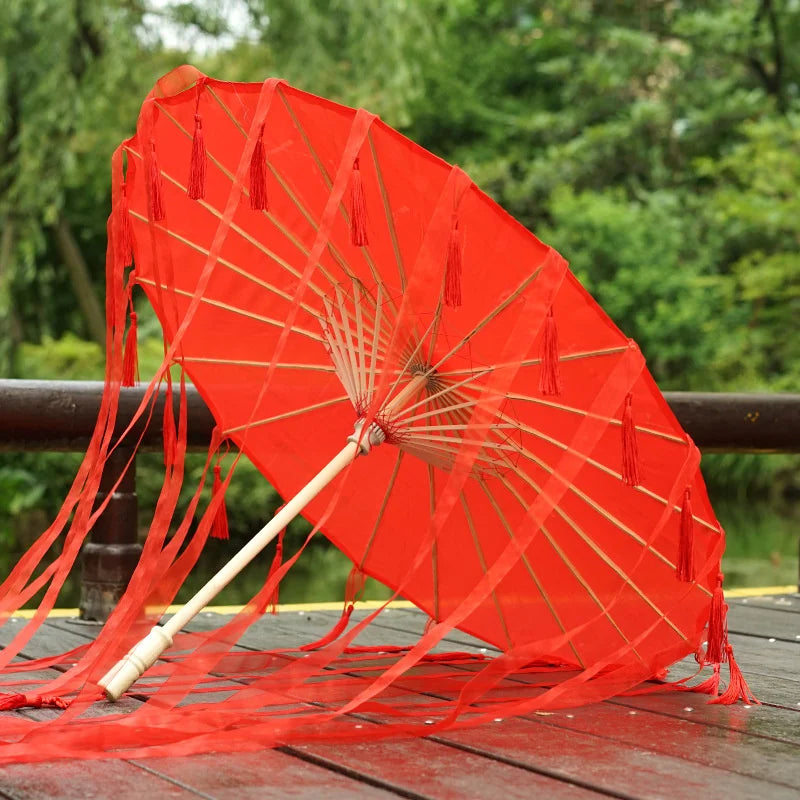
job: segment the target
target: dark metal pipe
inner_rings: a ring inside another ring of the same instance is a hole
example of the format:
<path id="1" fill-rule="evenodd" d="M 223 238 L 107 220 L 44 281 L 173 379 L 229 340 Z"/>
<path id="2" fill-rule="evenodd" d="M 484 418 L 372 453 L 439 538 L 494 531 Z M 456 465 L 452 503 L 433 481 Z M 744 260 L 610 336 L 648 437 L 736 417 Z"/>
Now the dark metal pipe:
<path id="1" fill-rule="evenodd" d="M 754 452 L 759 453 L 800 452 L 800 394 L 767 394 L 666 392 L 665 397 L 682 425 L 703 452 Z M 99 411 L 103 385 L 99 382 L 4 380 L 0 381 L 0 451 L 45 450 L 81 451 L 86 449 Z M 208 446 L 215 421 L 197 390 L 190 386 L 187 391 L 188 409 L 188 445 L 190 449 L 204 449 Z M 122 388 L 116 434 L 124 430 L 144 396 L 144 387 Z M 143 450 L 159 450 L 162 446 L 163 396 L 160 396 L 142 442 Z M 140 420 L 133 432 L 135 436 L 144 428 L 144 421 Z M 174 399 L 176 414 L 178 401 L 177 394 Z"/>

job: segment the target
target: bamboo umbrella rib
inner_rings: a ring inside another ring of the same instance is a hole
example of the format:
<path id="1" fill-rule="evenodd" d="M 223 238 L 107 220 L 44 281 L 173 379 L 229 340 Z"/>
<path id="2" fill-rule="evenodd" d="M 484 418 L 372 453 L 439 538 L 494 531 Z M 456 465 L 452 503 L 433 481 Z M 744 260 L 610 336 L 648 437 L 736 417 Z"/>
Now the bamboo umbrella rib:
<path id="1" fill-rule="evenodd" d="M 542 525 L 541 532 L 561 560 L 572 573 L 576 579 L 598 608 L 608 620 L 614 629 L 626 644 L 631 646 L 631 650 L 642 663 L 646 665 L 644 660 L 622 630 L 609 611 L 604 605 L 591 586 L 588 582 L 547 530 L 546 526 Z"/>
<path id="2" fill-rule="evenodd" d="M 489 449 L 499 451 L 508 451 L 517 452 L 518 448 L 510 445 L 491 441 L 487 439 L 469 439 L 461 437 L 418 433 L 419 428 L 415 427 L 403 432 L 403 436 L 414 441 L 447 443 L 451 442 L 459 446 L 474 445 L 478 445 L 484 449 Z"/>
<path id="3" fill-rule="evenodd" d="M 433 617 L 436 622 L 441 621 L 441 616 L 439 582 L 439 562 L 438 539 L 434 536 L 431 546 L 431 564 L 432 572 L 434 612 Z M 434 518 L 436 504 L 435 501 L 435 480 L 433 466 L 428 463 L 429 507 L 430 520 Z"/>
<path id="4" fill-rule="evenodd" d="M 288 196 L 314 230 L 318 231 L 318 226 L 311 215 L 299 200 L 272 164 L 268 162 L 267 166 L 276 178 Z M 272 212 L 264 210 L 260 212 L 307 258 L 310 252 L 278 219 Z M 357 280 L 344 258 L 337 252 L 330 241 L 326 245 L 345 274 L 353 280 Z M 207 86 L 209 92 L 223 109 L 246 139 L 247 133 L 237 121 L 232 113 L 211 88 Z M 172 116 L 166 108 L 157 103 L 160 112 L 188 138 L 192 139 L 193 135 L 182 126 L 179 121 Z M 232 182 L 234 178 L 233 174 L 206 148 L 206 152 L 209 158 L 228 179 Z M 338 283 L 322 264 L 318 264 L 317 269 L 333 288 Z M 326 293 L 310 281 L 308 285 L 320 297 Z M 249 198 L 249 191 L 243 186 L 241 191 Z M 141 159 L 141 155 L 130 149 L 131 153 Z M 185 190 L 180 183 L 173 179 L 173 183 Z M 236 232 L 240 233 L 237 226 L 232 226 Z M 300 277 L 298 272 L 294 277 Z M 166 176 L 162 169 L 162 175 Z"/>
<path id="5" fill-rule="evenodd" d="M 487 374 L 490 370 L 482 372 L 470 374 L 467 378 L 453 385 L 446 385 L 441 389 L 417 402 L 403 407 L 395 416 L 395 420 L 399 421 L 410 411 L 426 404 L 428 400 L 439 398 L 458 388 L 477 380 Z M 403 420 L 404 424 L 415 419 L 430 416 L 427 412 L 416 417 L 408 418 Z"/>
<path id="6" fill-rule="evenodd" d="M 379 161 L 377 156 L 371 130 L 367 134 L 367 138 L 376 172 L 379 187 L 382 199 L 383 206 L 397 267 L 401 291 L 404 292 L 406 287 L 406 276 L 401 252 L 387 191 Z"/>
<path id="7" fill-rule="evenodd" d="M 587 536 L 568 514 L 558 504 L 553 503 L 554 510 L 584 541 L 587 545 L 637 593 L 683 640 L 687 638 L 681 629 L 676 626 L 650 599 L 617 564 L 604 553 L 591 538 Z M 536 493 L 550 499 L 536 482 L 525 473 L 506 455 L 500 455 L 506 467 L 534 489 Z M 505 477 L 499 474 L 499 480 L 526 511 L 529 505 Z M 493 497 L 491 491 L 483 479 L 479 477 L 479 482 L 486 493 Z M 530 566 L 528 572 L 532 572 Z M 462 417 L 463 412 L 459 412 Z"/>
<path id="8" fill-rule="evenodd" d="M 508 399 L 536 404 L 567 412 L 575 415 L 597 419 L 617 427 L 622 427 L 622 420 L 593 413 L 589 411 L 543 399 L 517 393 L 509 393 Z M 669 433 L 639 425 L 634 425 L 637 432 L 653 436 L 682 445 L 687 446 L 686 439 Z"/>
<path id="9" fill-rule="evenodd" d="M 478 333 L 487 325 L 506 310 L 527 288 L 539 275 L 544 267 L 544 264 L 538 267 L 501 303 L 494 308 L 463 337 L 457 345 L 456 345 L 432 367 L 431 371 L 438 370 L 439 367 L 463 347 Z"/>
<path id="10" fill-rule="evenodd" d="M 336 373 L 341 383 L 347 392 L 352 404 L 355 406 L 357 402 L 357 394 L 339 348 L 339 345 L 335 338 L 330 335 L 329 328 L 323 326 L 323 333 L 328 344 L 329 354 L 334 363 Z"/>
<path id="11" fill-rule="evenodd" d="M 335 289 L 341 319 L 337 319 L 334 310 L 332 301 L 327 297 L 323 297 L 326 315 L 324 319 L 332 326 L 336 326 L 340 332 L 346 332 L 346 336 L 352 336 L 352 330 L 350 326 L 350 316 L 346 311 L 343 295 L 338 285 Z M 377 350 L 384 358 L 391 343 L 391 334 L 381 327 L 376 330 L 370 329 L 370 339 L 376 343 Z M 354 295 L 354 306 L 361 312 L 361 307 L 359 299 Z M 375 320 L 383 320 L 382 315 L 378 316 L 377 310 Z M 363 325 L 363 314 L 362 316 L 362 327 Z"/>
<path id="12" fill-rule="evenodd" d="M 565 451 L 581 457 L 593 467 L 618 480 L 623 481 L 623 475 L 589 456 L 571 448 L 565 444 L 529 426 L 519 423 L 519 429 L 536 437 L 559 447 Z M 669 500 L 641 485 L 637 485 L 632 488 L 666 506 Z M 693 520 L 710 530 L 717 531 L 717 526 L 708 522 L 697 515 L 693 515 Z M 672 505 L 673 512 L 681 513 L 682 509 L 677 505 Z"/>
<path id="13" fill-rule="evenodd" d="M 304 256 L 308 257 L 308 251 L 290 231 L 283 226 L 271 212 L 262 209 L 262 214 L 278 228 L 295 247 L 297 247 Z M 207 85 L 206 89 L 246 139 L 247 133 L 237 120 L 231 111 L 211 87 Z M 159 110 L 182 134 L 192 141 L 193 136 L 161 103 L 155 103 Z M 234 175 L 206 147 L 206 153 L 210 161 L 233 183 Z M 292 200 L 312 227 L 316 230 L 318 226 L 305 208 L 300 206 L 295 197 L 290 194 Z M 336 283 L 332 276 L 320 267 L 321 271 L 332 286 Z M 324 292 L 313 284 L 309 284 L 315 292 L 321 296 Z M 249 198 L 250 193 L 246 187 L 242 186 L 242 193 Z M 282 188 L 287 188 L 281 179 Z"/>
<path id="14" fill-rule="evenodd" d="M 486 576 L 488 571 L 485 557 L 469 506 L 467 499 L 463 491 L 460 494 L 461 505 L 479 561 L 483 575 Z M 496 590 L 493 588 L 491 592 L 494 605 L 503 630 L 507 645 L 509 650 L 513 649 L 513 644 L 506 619 Z"/>
<path id="15" fill-rule="evenodd" d="M 331 354 L 337 366 L 337 373 L 348 391 L 354 404 L 357 402 L 357 393 L 353 375 L 348 366 L 345 356 L 345 346 L 340 329 L 334 319 L 332 306 L 328 298 L 323 298 L 328 318 L 327 324 L 323 324 L 323 332 L 329 345 Z"/>
<path id="16" fill-rule="evenodd" d="M 581 529 L 577 524 L 559 505 L 554 503 L 553 508 L 558 515 L 608 567 L 612 569 L 659 617 L 663 618 L 670 628 L 685 641 L 687 640 L 685 633 L 677 626 L 669 618 L 614 560 L 598 546 L 596 542 Z M 508 480 L 501 476 L 500 481 L 518 502 L 524 510 L 530 506 Z M 526 481 L 536 493 L 550 500 L 548 496 L 535 481 Z M 513 465 L 509 465 L 512 471 L 520 477 L 522 476 L 519 470 Z"/>
<path id="17" fill-rule="evenodd" d="M 307 133 L 301 124 L 279 85 L 276 91 L 283 103 L 319 170 L 321 175 L 329 190 L 332 188 L 333 183 L 325 167 L 313 146 Z M 376 283 L 380 283 L 381 279 L 371 256 L 369 245 L 364 245 L 359 248 Z M 349 228 L 350 222 L 349 215 L 341 199 L 339 205 L 339 212 Z"/>
<path id="18" fill-rule="evenodd" d="M 520 558 L 537 590 L 544 601 L 550 613 L 563 634 L 567 632 L 562 620 L 551 600 L 540 581 L 536 573 L 532 568 L 525 553 L 520 550 Z M 486 494 L 502 526 L 512 541 L 516 541 L 513 531 L 496 499 L 483 480 L 479 478 L 478 483 Z M 575 642 L 571 638 L 568 643 L 577 660 L 580 667 L 585 669 L 585 663 L 577 649 Z"/>
<path id="19" fill-rule="evenodd" d="M 404 454 L 402 450 L 398 448 L 397 457 L 394 466 L 371 533 L 359 565 L 362 570 L 374 542 L 385 512 L 390 497 L 393 491 L 398 475 Z"/>
<path id="20" fill-rule="evenodd" d="M 360 300 L 356 300 L 354 304 L 355 308 L 356 326 L 356 338 L 358 345 L 358 357 L 359 379 L 362 391 L 366 391 L 367 382 L 366 377 L 366 351 L 362 310 Z M 357 298 L 355 283 L 353 297 Z"/>
<path id="21" fill-rule="evenodd" d="M 434 322 L 432 321 L 421 338 L 417 342 L 414 348 L 407 357 L 402 371 L 401 372 L 401 376 L 411 367 L 413 360 L 417 355 L 422 346 L 425 337 L 429 333 Z M 400 380 L 400 376 L 397 378 L 390 388 L 384 400 L 384 404 L 388 403 L 394 394 L 398 386 Z"/>
<path id="22" fill-rule="evenodd" d="M 564 479 L 561 475 L 524 448 L 520 448 L 520 455 L 538 465 L 549 474 L 554 476 L 567 486 L 568 490 L 577 496 L 591 508 L 615 527 L 630 537 L 671 569 L 676 569 L 675 563 L 654 546 L 648 543 L 634 531 L 619 520 L 605 508 L 575 486 Z M 534 484 L 524 471 L 518 470 L 514 473 L 534 487 Z M 711 596 L 711 592 L 701 584 L 694 583 L 698 590 L 707 596 Z"/>
<path id="23" fill-rule="evenodd" d="M 268 248 L 234 222 L 230 221 L 230 229 L 239 236 L 264 254 L 294 277 L 300 279 L 301 273 L 290 264 Z M 194 201 L 218 219 L 222 219 L 224 215 L 215 207 L 205 200 L 199 199 Z M 163 169 L 159 169 L 161 176 L 185 193 L 187 192 L 187 187 Z M 318 264 L 317 269 L 328 281 L 333 287 L 336 283 L 322 266 Z M 309 279 L 308 285 L 315 294 L 320 297 L 326 293 Z M 126 151 L 143 162 L 143 155 L 128 145 Z M 227 171 L 223 170 L 230 180 L 234 178 Z M 212 159 L 212 163 L 217 163 L 216 159 Z"/>
<path id="24" fill-rule="evenodd" d="M 336 297 L 341 319 L 341 326 L 344 330 L 345 337 L 348 356 L 354 381 L 357 381 L 356 375 L 358 374 L 358 362 L 355 349 L 350 322 L 350 318 L 345 308 L 343 296 L 340 287 L 337 286 L 335 290 Z M 359 385 L 363 391 L 363 383 Z M 354 298 L 357 306 L 359 301 Z"/>
<path id="25" fill-rule="evenodd" d="M 446 454 L 448 458 L 439 460 L 439 463 L 444 466 L 451 467 L 456 459 L 460 451 L 460 447 L 451 447 L 429 443 L 423 443 L 409 442 L 401 440 L 397 446 L 409 453 L 420 455 L 427 462 L 439 454 Z M 480 453 L 476 453 L 474 457 L 475 462 L 496 466 L 497 460 Z"/>
<path id="26" fill-rule="evenodd" d="M 519 430 L 550 443 L 565 451 L 578 456 L 591 466 L 608 475 L 622 481 L 622 475 L 609 467 L 594 459 L 588 455 L 570 447 L 564 442 L 547 435 L 530 426 L 518 422 L 501 411 L 497 411 L 497 417 L 516 426 Z M 669 504 L 668 499 L 641 485 L 631 488 L 665 506 Z M 693 519 L 699 524 L 709 530 L 718 532 L 718 527 L 693 513 Z M 457 397 L 468 397 L 468 395 L 454 388 L 453 394 Z M 673 505 L 672 510 L 677 513 L 681 513 L 682 509 L 677 505 Z M 597 415 L 596 419 L 605 420 Z"/>
<path id="27" fill-rule="evenodd" d="M 277 328 L 284 329 L 285 321 L 276 320 L 205 296 L 201 296 L 199 300 L 203 303 L 225 311 L 255 320 Z M 180 289 L 139 276 L 136 277 L 138 283 L 162 289 L 184 297 L 191 298 L 195 297 L 195 292 Z M 308 330 L 291 325 L 290 330 L 298 334 L 317 342 L 324 343 L 324 339 Z"/>
<path id="28" fill-rule="evenodd" d="M 222 432 L 224 436 L 237 432 L 255 427 L 267 425 L 279 421 L 299 416 L 311 412 L 332 406 L 349 400 L 349 396 L 345 395 L 324 401 L 270 417 L 254 420 L 245 424 L 226 429 Z"/>
<path id="29" fill-rule="evenodd" d="M 220 256 L 216 259 L 220 265 L 261 287 L 278 297 L 294 305 L 295 303 L 293 296 L 281 290 L 232 262 Z M 186 246 L 206 256 L 210 254 L 209 250 L 160 224 L 156 224 L 155 227 Z M 310 315 L 318 319 L 322 319 L 319 311 L 305 303 L 301 302 L 297 305 Z M 129 214 L 135 218 L 146 223 L 148 222 L 148 217 L 130 209 Z"/>
<path id="30" fill-rule="evenodd" d="M 270 161 L 267 161 L 267 167 L 279 183 L 284 191 L 316 232 L 319 226 L 305 207 Z M 300 125 L 279 86 L 275 91 L 281 99 L 299 132 L 303 138 L 313 158 L 320 168 L 322 176 L 330 190 L 332 184 L 310 143 L 305 132 Z M 346 275 L 352 280 L 357 279 L 346 260 L 329 239 L 326 243 L 326 247 Z M 215 100 L 223 109 L 244 138 L 248 138 L 248 133 L 238 121 L 235 116 L 213 89 L 209 86 L 208 88 Z M 337 283 L 326 271 L 324 273 L 332 286 Z M 390 302 L 393 302 L 390 296 Z"/>
<path id="31" fill-rule="evenodd" d="M 377 340 L 373 338 L 371 350 L 369 378 L 368 385 L 368 397 L 371 398 L 374 392 L 377 358 Z M 375 327 L 380 328 L 383 317 L 382 316 L 383 309 L 382 298 L 382 285 L 378 285 L 377 294 L 376 317 Z"/>
<path id="32" fill-rule="evenodd" d="M 574 567 L 564 553 L 556 545 L 543 524 L 540 529 L 564 564 L 568 568 L 607 617 L 612 625 L 627 644 L 631 644 L 616 622 L 599 601 L 596 595 L 585 580 Z M 532 479 L 522 473 L 506 453 L 499 455 L 505 466 L 531 485 L 538 494 L 544 494 Z M 499 475 L 500 482 L 526 511 L 529 505 L 516 490 L 504 477 Z M 499 513 L 499 504 L 483 478 L 477 478 L 480 485 L 489 498 L 495 511 Z M 597 548 L 595 552 L 604 560 L 616 569 L 629 585 L 633 586 L 633 582 L 609 559 Z M 553 503 L 553 508 L 573 528 L 572 522 L 558 504 Z M 529 574 L 539 586 L 539 581 L 535 579 L 534 572 L 523 552 L 522 556 Z M 664 615 L 660 614 L 685 640 L 686 637 Z M 505 525 L 509 535 L 514 538 L 509 526 Z M 633 650 L 637 657 L 641 659 L 635 648 Z M 464 412 L 459 412 L 462 417 Z"/>
<path id="33" fill-rule="evenodd" d="M 210 364 L 226 366 L 266 369 L 272 366 L 278 369 L 317 372 L 329 374 L 335 374 L 337 369 L 332 365 L 328 365 L 305 363 L 276 363 L 268 361 L 259 361 L 239 359 L 189 356 L 176 356 L 174 360 L 178 363 L 191 364 Z"/>
<path id="34" fill-rule="evenodd" d="M 617 354 L 625 352 L 630 348 L 626 346 L 613 347 L 575 353 L 559 354 L 559 362 L 578 360 L 586 358 L 606 356 Z M 513 367 L 520 367 L 518 368 L 540 365 L 542 361 L 541 358 L 531 358 L 513 362 L 507 362 L 491 365 L 487 367 L 480 367 L 491 371 L 497 369 Z M 474 368 L 462 368 L 438 372 L 439 377 L 454 377 L 471 372 Z"/>

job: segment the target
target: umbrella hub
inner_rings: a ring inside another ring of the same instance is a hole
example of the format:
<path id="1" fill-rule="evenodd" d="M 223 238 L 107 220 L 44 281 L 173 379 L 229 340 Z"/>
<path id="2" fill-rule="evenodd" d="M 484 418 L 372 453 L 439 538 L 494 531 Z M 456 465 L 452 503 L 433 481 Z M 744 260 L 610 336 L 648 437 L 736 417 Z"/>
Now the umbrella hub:
<path id="1" fill-rule="evenodd" d="M 364 428 L 366 421 L 364 418 L 359 418 L 355 424 L 353 433 L 347 437 L 347 441 L 359 445 L 359 455 L 367 455 L 371 451 L 372 447 L 377 447 L 385 441 L 386 435 L 383 429 L 376 422 L 372 422 L 364 432 Z"/>

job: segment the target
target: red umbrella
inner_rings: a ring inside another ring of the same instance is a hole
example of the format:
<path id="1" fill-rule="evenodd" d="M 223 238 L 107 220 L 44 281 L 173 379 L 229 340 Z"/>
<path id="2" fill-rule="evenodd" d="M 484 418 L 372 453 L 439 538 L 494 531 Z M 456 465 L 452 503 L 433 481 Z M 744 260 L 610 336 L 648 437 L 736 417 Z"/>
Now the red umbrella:
<path id="1" fill-rule="evenodd" d="M 112 229 L 117 270 L 134 254 L 132 283 L 143 288 L 159 317 L 169 344 L 167 356 L 198 388 L 218 421 L 220 435 L 245 452 L 285 498 L 298 494 L 250 544 L 240 561 L 251 560 L 299 510 L 354 562 L 353 584 L 370 574 L 428 612 L 435 624 L 418 647 L 423 652 L 455 626 L 504 650 L 501 675 L 529 662 L 560 664 L 579 671 L 568 692 L 553 690 L 552 704 L 584 702 L 614 693 L 657 675 L 709 639 L 708 662 L 725 659 L 720 564 L 725 539 L 704 490 L 697 449 L 681 429 L 647 370 L 636 344 L 624 336 L 568 270 L 566 262 L 482 193 L 461 170 L 438 159 L 364 111 L 347 108 L 274 81 L 248 85 L 210 80 L 189 67 L 164 77 L 144 103 L 136 135 L 123 144 L 127 165 L 124 183 L 117 178 Z M 157 627 L 140 650 L 102 680 L 118 679 L 110 693 L 115 697 L 157 657 L 192 612 L 163 628 Z M 412 653 L 355 700 L 363 702 L 415 662 Z M 218 587 L 212 584 L 196 603 L 202 607 Z M 227 566 L 223 584 L 241 567 Z"/>

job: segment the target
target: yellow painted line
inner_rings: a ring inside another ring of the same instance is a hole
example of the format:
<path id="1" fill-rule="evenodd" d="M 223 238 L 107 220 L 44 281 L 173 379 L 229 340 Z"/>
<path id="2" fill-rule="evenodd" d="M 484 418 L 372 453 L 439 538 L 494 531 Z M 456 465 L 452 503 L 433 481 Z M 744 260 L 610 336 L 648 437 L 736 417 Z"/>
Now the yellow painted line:
<path id="1" fill-rule="evenodd" d="M 333 610 L 340 610 L 344 607 L 342 601 L 306 603 L 292 604 L 278 604 L 279 613 L 294 613 Z M 246 606 L 242 605 L 228 605 L 226 606 L 209 606 L 203 609 L 201 613 L 213 613 L 223 615 L 239 614 Z M 51 611 L 47 618 L 74 618 L 79 616 L 79 608 L 58 608 Z M 385 601 L 362 601 L 357 604 L 357 609 L 368 610 L 374 610 L 383 606 Z M 387 607 L 391 609 L 412 609 L 416 607 L 409 601 L 396 600 L 389 603 Z M 17 618 L 31 619 L 35 613 L 36 609 L 22 609 L 10 615 Z M 167 608 L 164 613 L 169 614 L 175 613 L 183 606 L 173 605 Z"/>
<path id="2" fill-rule="evenodd" d="M 739 598 L 794 594 L 798 593 L 796 585 L 741 588 L 725 590 L 725 596 L 732 599 Z M 335 610 L 341 610 L 343 606 L 342 601 L 281 604 L 277 608 L 280 613 L 296 613 Z M 246 606 L 240 605 L 225 605 L 223 606 L 208 606 L 200 613 L 213 613 L 223 615 L 239 614 Z M 79 609 L 75 608 L 52 609 L 48 618 L 74 618 L 79 616 Z M 385 601 L 360 601 L 356 608 L 363 610 L 374 610 L 383 606 Z M 412 609 L 417 607 L 409 601 L 396 600 L 388 604 L 388 609 Z M 30 619 L 35 615 L 35 609 L 25 609 L 14 612 L 11 616 L 18 618 Z M 175 614 L 182 606 L 173 604 L 166 609 L 165 614 Z"/>
<path id="3" fill-rule="evenodd" d="M 798 593 L 798 585 L 784 585 L 782 586 L 756 587 L 725 590 L 724 595 L 729 598 L 755 597 L 762 596 L 794 594 Z"/>

